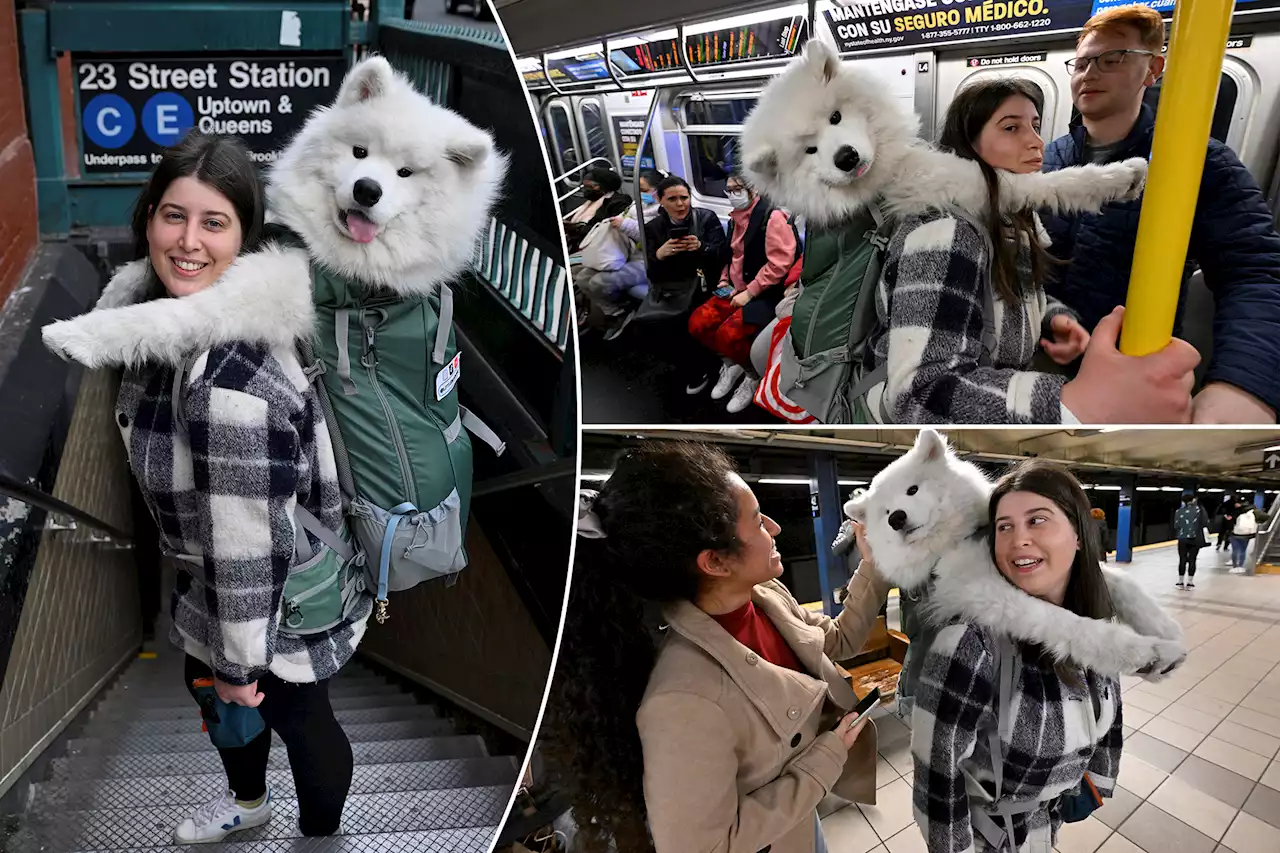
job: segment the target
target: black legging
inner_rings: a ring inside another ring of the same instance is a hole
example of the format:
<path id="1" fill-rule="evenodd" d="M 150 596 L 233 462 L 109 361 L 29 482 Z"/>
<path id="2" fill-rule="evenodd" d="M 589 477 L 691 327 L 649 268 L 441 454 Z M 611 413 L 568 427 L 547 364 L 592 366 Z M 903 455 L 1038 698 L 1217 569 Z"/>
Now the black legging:
<path id="1" fill-rule="evenodd" d="M 1199 540 L 1178 539 L 1179 564 L 1178 569 L 1180 579 L 1186 573 L 1193 579 L 1196 571 L 1196 562 L 1200 546 Z"/>
<path id="2" fill-rule="evenodd" d="M 269 674 L 258 681 L 258 691 L 265 695 L 258 709 L 268 727 L 245 747 L 218 750 L 232 791 L 240 800 L 255 800 L 266 794 L 266 777 L 273 729 L 286 745 L 298 800 L 300 830 L 304 836 L 325 836 L 337 833 L 353 773 L 353 755 L 349 740 L 335 716 L 329 700 L 327 680 L 301 684 L 289 683 Z M 213 676 L 211 668 L 189 654 L 185 660 L 184 677 L 187 689 L 195 697 L 192 681 Z"/>

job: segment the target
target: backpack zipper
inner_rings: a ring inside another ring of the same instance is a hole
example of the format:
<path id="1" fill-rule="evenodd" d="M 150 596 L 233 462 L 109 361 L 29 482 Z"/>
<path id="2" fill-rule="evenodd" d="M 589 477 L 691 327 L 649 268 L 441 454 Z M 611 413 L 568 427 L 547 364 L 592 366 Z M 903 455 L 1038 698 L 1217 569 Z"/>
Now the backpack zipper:
<path id="1" fill-rule="evenodd" d="M 378 323 L 369 323 L 369 315 L 382 313 L 374 309 L 363 312 L 362 316 L 365 332 L 365 349 L 360 362 L 366 367 L 370 383 L 382 407 L 399 463 L 400 472 L 405 500 L 416 505 L 417 496 L 410 473 L 410 465 L 403 437 L 388 400 L 378 381 L 376 368 L 378 364 L 376 345 L 376 330 Z"/>

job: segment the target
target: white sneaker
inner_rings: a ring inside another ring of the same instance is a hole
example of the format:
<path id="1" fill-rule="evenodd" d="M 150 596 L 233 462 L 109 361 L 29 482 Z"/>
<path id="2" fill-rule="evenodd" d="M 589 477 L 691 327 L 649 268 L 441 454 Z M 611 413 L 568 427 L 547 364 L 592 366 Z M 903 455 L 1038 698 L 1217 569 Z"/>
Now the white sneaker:
<path id="1" fill-rule="evenodd" d="M 720 400 L 730 393 L 746 371 L 744 367 L 734 362 L 727 362 L 721 366 L 718 380 L 711 392 L 711 399 Z"/>
<path id="2" fill-rule="evenodd" d="M 760 382 L 758 377 L 748 375 L 741 383 L 727 405 L 728 412 L 737 413 L 746 409 L 752 402 Z"/>
<path id="3" fill-rule="evenodd" d="M 268 823 L 272 815 L 271 791 L 269 786 L 262 803 L 257 808 L 249 809 L 238 805 L 231 790 L 226 790 L 208 803 L 200 807 L 191 818 L 184 820 L 174 832 L 175 843 L 182 844 L 215 843 L 221 841 L 231 833 Z"/>

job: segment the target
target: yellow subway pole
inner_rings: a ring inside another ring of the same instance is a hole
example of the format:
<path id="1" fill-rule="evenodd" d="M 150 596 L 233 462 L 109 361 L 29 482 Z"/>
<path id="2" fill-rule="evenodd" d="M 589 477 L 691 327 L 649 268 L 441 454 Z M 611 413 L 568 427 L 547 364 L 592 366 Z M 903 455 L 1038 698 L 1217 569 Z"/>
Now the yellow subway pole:
<path id="1" fill-rule="evenodd" d="M 1162 349 L 1171 339 L 1182 277 L 1202 175 L 1223 60 L 1234 4 L 1233 0 L 1178 0 L 1168 52 L 1168 69 L 1162 85 L 1159 115 L 1155 128 L 1149 173 L 1143 199 L 1119 350 L 1126 355 L 1142 356 Z"/>

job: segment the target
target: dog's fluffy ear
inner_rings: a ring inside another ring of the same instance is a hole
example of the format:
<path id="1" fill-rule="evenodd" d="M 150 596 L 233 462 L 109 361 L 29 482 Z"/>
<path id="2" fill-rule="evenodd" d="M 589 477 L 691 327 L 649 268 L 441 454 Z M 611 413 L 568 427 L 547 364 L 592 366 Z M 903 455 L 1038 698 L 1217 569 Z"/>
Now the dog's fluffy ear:
<path id="1" fill-rule="evenodd" d="M 914 447 L 914 451 L 922 462 L 938 462 L 943 460 L 946 454 L 947 446 L 945 438 L 933 429 L 922 429 L 918 435 Z"/>
<path id="2" fill-rule="evenodd" d="M 778 157 L 776 151 L 770 147 L 766 147 L 748 154 L 747 171 L 768 179 L 776 178 L 778 171 Z"/>
<path id="3" fill-rule="evenodd" d="M 482 135 L 464 140 L 460 140 L 449 145 L 445 152 L 446 159 L 466 170 L 482 165 L 492 152 L 492 142 L 486 137 Z"/>
<path id="4" fill-rule="evenodd" d="M 828 83 L 838 75 L 840 68 L 840 57 L 830 46 L 818 39 L 811 39 L 807 43 L 803 53 L 803 62 L 813 76 L 824 84 Z"/>
<path id="5" fill-rule="evenodd" d="M 394 83 L 395 75 L 390 63 L 382 56 L 373 56 L 359 63 L 350 70 L 344 79 L 339 94 L 337 102 L 339 106 L 348 106 L 380 97 L 389 93 Z"/>

